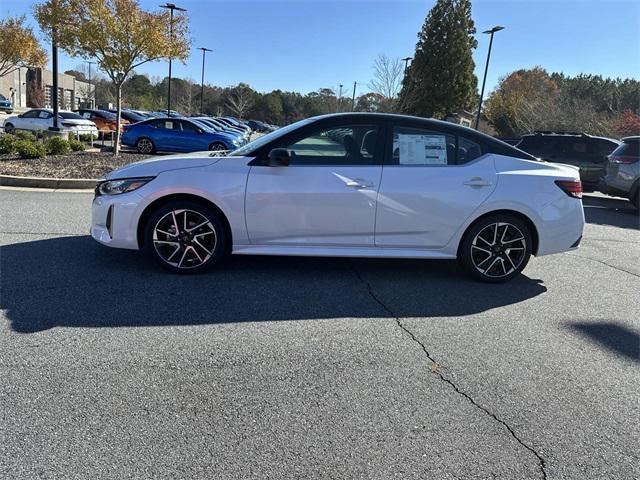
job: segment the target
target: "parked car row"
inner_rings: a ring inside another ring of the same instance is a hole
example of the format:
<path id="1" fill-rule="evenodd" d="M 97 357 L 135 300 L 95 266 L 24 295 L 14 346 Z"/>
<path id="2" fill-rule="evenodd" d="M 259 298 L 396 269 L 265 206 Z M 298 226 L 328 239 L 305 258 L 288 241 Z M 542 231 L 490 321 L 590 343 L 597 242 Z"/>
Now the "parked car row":
<path id="1" fill-rule="evenodd" d="M 638 151 L 638 145 L 640 137 L 627 137 L 620 140 L 604 137 L 588 135 L 584 133 L 544 131 L 526 135 L 516 144 L 517 148 L 546 161 L 577 166 L 580 172 L 581 180 L 586 190 L 598 190 L 607 194 L 626 197 L 638 208 L 638 204 L 640 169 L 640 157 Z"/>

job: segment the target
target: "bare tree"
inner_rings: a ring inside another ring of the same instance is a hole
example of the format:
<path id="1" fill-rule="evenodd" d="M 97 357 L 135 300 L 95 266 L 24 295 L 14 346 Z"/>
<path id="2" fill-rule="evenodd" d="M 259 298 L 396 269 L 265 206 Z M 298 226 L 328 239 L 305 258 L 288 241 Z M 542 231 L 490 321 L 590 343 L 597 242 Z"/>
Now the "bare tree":
<path id="1" fill-rule="evenodd" d="M 253 105 L 253 92 L 248 88 L 243 85 L 238 85 L 229 95 L 226 102 L 227 108 L 238 118 L 242 119 L 244 115 Z"/>
<path id="2" fill-rule="evenodd" d="M 373 77 L 369 84 L 369 88 L 383 97 L 391 110 L 394 106 L 401 87 L 403 73 L 403 67 L 401 59 L 397 57 L 391 58 L 384 54 L 379 54 L 374 63 L 373 68 L 374 72 Z"/>

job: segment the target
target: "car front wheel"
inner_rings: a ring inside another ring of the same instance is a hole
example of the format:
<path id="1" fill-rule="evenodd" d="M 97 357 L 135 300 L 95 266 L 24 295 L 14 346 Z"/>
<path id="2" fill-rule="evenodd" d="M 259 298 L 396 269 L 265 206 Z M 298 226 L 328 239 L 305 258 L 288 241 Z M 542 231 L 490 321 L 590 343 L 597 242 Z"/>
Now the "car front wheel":
<path id="1" fill-rule="evenodd" d="M 14 133 L 12 132 L 16 129 L 15 128 L 12 123 L 7 123 L 6 125 L 5 123 L 4 129 L 6 133 Z"/>
<path id="2" fill-rule="evenodd" d="M 220 151 L 224 151 L 228 150 L 226 146 L 223 144 L 219 142 L 215 142 L 209 146 L 209 151 L 219 152 Z"/>
<path id="3" fill-rule="evenodd" d="M 209 269 L 221 261 L 227 251 L 228 238 L 224 226 L 217 213 L 211 209 L 196 202 L 180 201 L 169 203 L 161 207 L 152 214 L 145 227 L 145 247 L 162 267 L 176 273 L 193 273 Z"/>
<path id="4" fill-rule="evenodd" d="M 530 258 L 532 250 L 532 236 L 528 226 L 520 219 L 511 215 L 506 214 L 502 215 L 491 215 L 478 221 L 470 227 L 463 238 L 459 254 L 459 259 L 464 267 L 473 277 L 484 282 L 495 283 L 507 281 L 518 275 L 526 266 Z"/>

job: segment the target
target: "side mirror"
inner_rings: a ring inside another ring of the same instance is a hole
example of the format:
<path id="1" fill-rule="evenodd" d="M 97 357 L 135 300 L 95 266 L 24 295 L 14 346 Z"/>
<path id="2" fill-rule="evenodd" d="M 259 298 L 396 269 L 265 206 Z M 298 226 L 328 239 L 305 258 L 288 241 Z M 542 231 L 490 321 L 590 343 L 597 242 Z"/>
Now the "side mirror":
<path id="1" fill-rule="evenodd" d="M 289 166 L 290 162 L 290 155 L 287 149 L 281 148 L 275 148 L 269 152 L 267 165 L 272 167 L 285 166 Z"/>
<path id="2" fill-rule="evenodd" d="M 23 118 L 23 114 L 18 114 L 17 117 L 19 118 Z"/>

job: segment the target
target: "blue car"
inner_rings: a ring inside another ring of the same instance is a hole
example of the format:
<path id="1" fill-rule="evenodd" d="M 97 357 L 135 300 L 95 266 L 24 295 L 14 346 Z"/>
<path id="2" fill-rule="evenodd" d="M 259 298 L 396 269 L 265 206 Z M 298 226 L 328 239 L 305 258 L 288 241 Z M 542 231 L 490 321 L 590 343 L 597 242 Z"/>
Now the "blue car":
<path id="1" fill-rule="evenodd" d="M 217 133 L 190 119 L 165 117 L 166 118 L 154 118 L 131 125 L 123 126 L 122 144 L 128 146 L 136 148 L 139 153 L 149 154 L 158 151 L 176 152 L 211 151 L 235 150 L 243 143 L 230 135 L 222 133 Z"/>
<path id="2" fill-rule="evenodd" d="M 11 101 L 10 101 L 5 97 L 1 94 L 0 95 L 0 111 L 4 111 L 4 112 L 9 114 L 13 113 L 13 107 Z"/>

